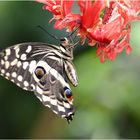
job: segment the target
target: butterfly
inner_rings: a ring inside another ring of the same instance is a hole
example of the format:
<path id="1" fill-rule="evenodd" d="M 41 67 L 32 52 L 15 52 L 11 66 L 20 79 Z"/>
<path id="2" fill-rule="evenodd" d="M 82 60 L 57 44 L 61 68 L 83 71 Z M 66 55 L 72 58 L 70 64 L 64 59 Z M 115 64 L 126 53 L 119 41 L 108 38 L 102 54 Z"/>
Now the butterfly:
<path id="1" fill-rule="evenodd" d="M 5 49 L 0 52 L 0 75 L 4 76 L 7 79 L 13 82 L 18 86 L 25 90 L 29 91 L 33 91 L 37 98 L 46 106 L 50 108 L 53 112 L 57 114 L 63 118 L 66 118 L 68 122 L 72 121 L 73 116 L 75 112 L 75 108 L 73 104 L 73 96 L 72 91 L 70 87 L 69 80 L 73 86 L 78 86 L 78 80 L 77 75 L 73 61 L 72 63 L 73 57 L 73 50 L 76 44 L 71 43 L 68 38 L 64 37 L 64 38 L 60 39 L 60 44 L 59 46 L 51 44 L 37 42 L 23 43 L 11 46 Z"/>

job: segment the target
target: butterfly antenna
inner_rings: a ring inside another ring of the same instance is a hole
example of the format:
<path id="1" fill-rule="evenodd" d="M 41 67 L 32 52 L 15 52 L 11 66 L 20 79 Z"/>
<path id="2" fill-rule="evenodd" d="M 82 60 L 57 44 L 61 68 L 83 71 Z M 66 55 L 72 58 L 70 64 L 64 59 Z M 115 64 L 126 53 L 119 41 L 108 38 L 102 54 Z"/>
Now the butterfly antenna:
<path id="1" fill-rule="evenodd" d="M 67 36 L 67 38 L 71 37 L 79 28 L 79 25 L 72 33 Z"/>
<path id="2" fill-rule="evenodd" d="M 57 36 L 53 35 L 43 28 L 42 26 L 38 25 L 37 27 L 39 28 L 49 35 L 53 38 L 57 40 L 59 40 Z"/>

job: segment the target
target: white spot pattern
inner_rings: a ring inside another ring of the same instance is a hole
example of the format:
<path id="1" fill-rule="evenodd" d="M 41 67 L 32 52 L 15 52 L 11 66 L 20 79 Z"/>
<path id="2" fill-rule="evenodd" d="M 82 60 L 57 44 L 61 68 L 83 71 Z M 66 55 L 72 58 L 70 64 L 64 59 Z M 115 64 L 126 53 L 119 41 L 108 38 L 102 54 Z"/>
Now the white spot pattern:
<path id="1" fill-rule="evenodd" d="M 9 77 L 10 75 L 11 74 L 7 72 L 6 75 L 7 76 Z"/>
<path id="2" fill-rule="evenodd" d="M 25 87 L 28 87 L 29 85 L 30 84 L 26 81 L 23 82 L 25 83 L 23 83 Z"/>
<path id="3" fill-rule="evenodd" d="M 12 74 L 12 78 L 13 76 L 14 78 L 17 76 L 16 72 L 13 72 Z"/>
<path id="4" fill-rule="evenodd" d="M 21 61 L 18 61 L 17 63 L 17 67 L 20 67 L 22 65 Z"/>
<path id="5" fill-rule="evenodd" d="M 10 55 L 11 54 L 11 50 L 10 49 L 6 49 L 6 51 L 5 49 L 6 55 Z"/>
<path id="6" fill-rule="evenodd" d="M 56 106 L 57 104 L 57 100 L 56 99 L 52 99 L 50 100 L 51 104 Z"/>
<path id="7" fill-rule="evenodd" d="M 8 56 L 6 56 L 8 55 L 4 56 L 5 61 L 9 60 L 8 59 Z"/>
<path id="8" fill-rule="evenodd" d="M 17 86 L 21 86 L 19 85 L 21 84 L 17 83 L 16 82 Z"/>
<path id="9" fill-rule="evenodd" d="M 24 70 L 28 67 L 29 63 L 27 62 L 23 62 L 23 68 Z"/>
<path id="10" fill-rule="evenodd" d="M 34 60 L 30 62 L 29 68 L 29 72 L 32 73 L 36 65 L 36 61 Z"/>
<path id="11" fill-rule="evenodd" d="M 1 64 L 4 65 L 5 61 L 4 63 L 4 60 L 1 60 Z"/>
<path id="12" fill-rule="evenodd" d="M 19 48 L 18 44 L 16 47 L 15 45 L 15 53 L 17 58 L 19 58 L 20 57 L 18 53 L 19 53 L 19 49 L 18 46 Z"/>
<path id="13" fill-rule="evenodd" d="M 62 112 L 65 112 L 65 110 L 63 106 L 60 106 L 58 103 L 58 110 Z"/>
<path id="14" fill-rule="evenodd" d="M 64 107 L 69 108 L 70 108 L 70 104 L 69 104 L 65 102 L 63 103 Z"/>
<path id="15" fill-rule="evenodd" d="M 14 79 L 11 79 L 12 82 L 14 82 Z"/>
<path id="16" fill-rule="evenodd" d="M 42 94 L 42 98 L 44 102 L 48 101 L 49 102 L 50 101 L 50 97 L 43 95 Z"/>
<path id="17" fill-rule="evenodd" d="M 20 83 L 23 79 L 23 78 L 20 74 L 17 78 L 19 82 L 20 80 Z"/>
<path id="18" fill-rule="evenodd" d="M 20 58 L 22 60 L 26 60 L 27 59 L 27 55 L 23 53 Z"/>
<path id="19" fill-rule="evenodd" d="M 29 45 L 26 51 L 28 53 L 32 50 L 32 46 L 30 45 Z"/>
<path id="20" fill-rule="evenodd" d="M 10 64 L 7 60 L 5 63 L 5 68 L 8 69 L 10 65 Z"/>
<path id="21" fill-rule="evenodd" d="M 4 75 L 5 71 L 4 68 L 3 70 L 2 68 L 1 73 L 3 73 Z"/>
<path id="22" fill-rule="evenodd" d="M 18 59 L 14 59 L 11 63 L 11 66 L 14 66 L 18 61 Z"/>

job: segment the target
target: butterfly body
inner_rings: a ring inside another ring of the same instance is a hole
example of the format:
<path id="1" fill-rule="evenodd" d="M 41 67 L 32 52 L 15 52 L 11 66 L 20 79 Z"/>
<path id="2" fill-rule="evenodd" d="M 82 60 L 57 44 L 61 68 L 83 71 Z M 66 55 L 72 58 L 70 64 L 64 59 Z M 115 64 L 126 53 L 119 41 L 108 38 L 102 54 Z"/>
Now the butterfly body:
<path id="1" fill-rule="evenodd" d="M 74 115 L 75 110 L 73 104 L 73 97 L 71 89 L 68 82 L 69 80 L 75 87 L 78 84 L 76 71 L 72 62 L 73 58 L 73 48 L 66 38 L 62 39 L 64 40 L 61 40 L 60 46 L 44 43 L 37 42 L 25 43 L 18 44 L 5 49 L 0 52 L 0 74 L 6 78 L 7 79 L 13 82 L 18 86 L 25 90 L 32 91 L 35 93 L 35 94 L 44 105 L 47 106 L 52 109 L 52 111 L 59 115 L 63 118 L 65 118 L 69 121 L 72 120 L 72 116 Z"/>

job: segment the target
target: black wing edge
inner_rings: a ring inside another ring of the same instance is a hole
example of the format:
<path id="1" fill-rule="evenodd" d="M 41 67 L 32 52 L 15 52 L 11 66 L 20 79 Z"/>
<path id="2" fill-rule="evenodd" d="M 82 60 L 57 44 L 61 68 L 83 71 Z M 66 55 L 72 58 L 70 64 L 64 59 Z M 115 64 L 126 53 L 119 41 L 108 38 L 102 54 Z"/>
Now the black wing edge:
<path id="1" fill-rule="evenodd" d="M 70 123 L 73 119 L 73 117 L 75 113 L 73 113 L 68 116 L 64 118 L 67 120 L 68 124 L 70 124 Z"/>

